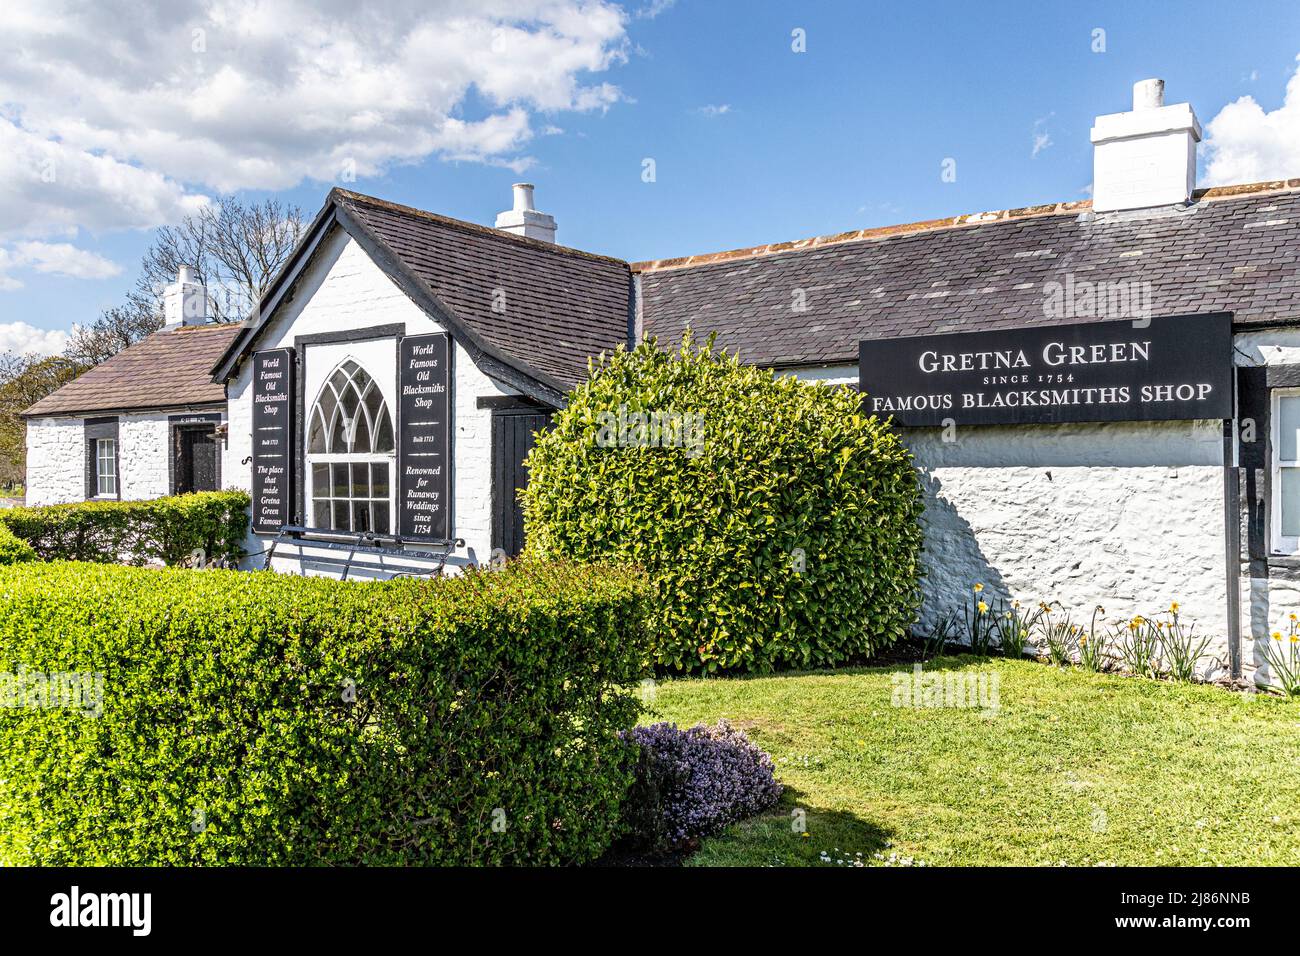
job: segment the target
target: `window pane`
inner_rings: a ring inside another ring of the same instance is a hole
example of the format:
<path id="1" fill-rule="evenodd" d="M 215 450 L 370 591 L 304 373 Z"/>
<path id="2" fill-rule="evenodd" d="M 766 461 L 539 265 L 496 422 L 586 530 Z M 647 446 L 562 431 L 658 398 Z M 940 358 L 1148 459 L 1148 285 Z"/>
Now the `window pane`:
<path id="1" fill-rule="evenodd" d="M 337 497 L 347 497 L 349 485 L 349 466 L 345 463 L 335 463 L 331 465 L 332 477 L 332 482 L 331 495 Z"/>
<path id="2" fill-rule="evenodd" d="M 344 390 L 340 396 L 340 401 L 346 415 L 349 419 L 355 416 L 359 403 L 359 398 L 354 388 L 349 387 Z"/>
<path id="3" fill-rule="evenodd" d="M 383 534 L 390 534 L 389 513 L 389 506 L 387 502 L 375 501 L 371 506 L 373 518 L 373 527 L 375 532 Z"/>
<path id="4" fill-rule="evenodd" d="M 1300 468 L 1284 468 L 1280 470 L 1281 484 L 1281 534 L 1285 536 L 1300 536 Z"/>
<path id="5" fill-rule="evenodd" d="M 351 487 L 351 496 L 355 498 L 365 498 L 369 497 L 368 469 L 365 463 L 353 463 L 351 467 L 352 480 Z"/>
<path id="6" fill-rule="evenodd" d="M 353 432 L 353 451 L 361 453 L 368 453 L 372 451 L 370 430 L 366 420 L 364 409 L 358 409 Z"/>
<path id="7" fill-rule="evenodd" d="M 323 453 L 327 451 L 325 443 L 325 429 L 319 405 L 313 412 L 311 419 L 311 424 L 309 432 L 308 447 L 309 453 Z"/>
<path id="8" fill-rule="evenodd" d="M 336 410 L 329 428 L 329 450 L 333 453 L 346 453 L 351 451 L 348 442 L 348 424 L 341 410 Z"/>
<path id="9" fill-rule="evenodd" d="M 311 494 L 313 498 L 327 497 L 329 493 L 329 465 L 315 462 L 312 466 L 312 479 Z"/>
<path id="10" fill-rule="evenodd" d="M 333 504 L 333 519 L 329 527 L 338 530 L 350 530 L 349 511 L 349 503 L 346 501 L 335 501 Z"/>
<path id="11" fill-rule="evenodd" d="M 330 506 L 328 501 L 322 500 L 317 500 L 314 502 L 313 515 L 313 527 L 326 528 L 330 527 Z"/>
<path id="12" fill-rule="evenodd" d="M 1297 433 L 1300 429 L 1300 396 L 1284 396 L 1279 398 L 1278 406 L 1279 416 L 1279 443 L 1278 454 L 1280 460 L 1291 461 L 1297 460 Z"/>
<path id="13" fill-rule="evenodd" d="M 373 450 L 377 453 L 392 452 L 394 448 L 394 442 L 391 418 L 385 405 L 381 408 L 379 422 L 376 427 Z"/>
<path id="14" fill-rule="evenodd" d="M 367 532 L 371 530 L 370 511 L 370 507 L 369 502 L 363 501 L 353 502 L 353 523 L 352 530 L 360 532 Z"/>
<path id="15" fill-rule="evenodd" d="M 389 494 L 389 486 L 388 465 L 385 463 L 376 463 L 371 465 L 372 477 L 372 495 L 376 498 L 387 498 Z"/>

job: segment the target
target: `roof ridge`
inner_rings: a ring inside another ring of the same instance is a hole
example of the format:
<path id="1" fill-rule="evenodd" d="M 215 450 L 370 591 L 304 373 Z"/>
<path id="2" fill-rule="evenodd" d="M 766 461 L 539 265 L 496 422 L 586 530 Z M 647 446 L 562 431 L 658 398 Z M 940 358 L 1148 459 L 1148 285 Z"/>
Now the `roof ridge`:
<path id="1" fill-rule="evenodd" d="M 558 244 L 516 235 L 490 227 L 356 192 L 335 186 L 331 192 L 344 200 L 372 206 L 400 214 L 431 221 L 445 226 L 499 240 L 517 244 L 554 254 L 569 255 L 626 267 L 628 263 L 624 260 Z"/>
<path id="2" fill-rule="evenodd" d="M 1049 216 L 1076 214 L 1092 210 L 1091 199 L 1064 203 L 1051 203 L 961 215 L 895 225 L 883 226 L 787 241 L 681 257 L 633 262 L 629 264 L 634 273 L 665 271 L 717 263 L 757 258 L 775 254 L 858 241 L 882 240 L 899 236 Z M 1221 201 L 1275 192 L 1288 192 L 1300 189 L 1300 177 L 1194 190 L 1193 201 Z"/>

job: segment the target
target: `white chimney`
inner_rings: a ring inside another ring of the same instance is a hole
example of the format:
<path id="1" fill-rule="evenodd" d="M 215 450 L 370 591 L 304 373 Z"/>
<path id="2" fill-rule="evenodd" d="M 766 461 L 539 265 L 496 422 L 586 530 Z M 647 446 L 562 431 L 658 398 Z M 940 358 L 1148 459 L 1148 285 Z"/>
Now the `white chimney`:
<path id="1" fill-rule="evenodd" d="M 551 243 L 555 243 L 556 222 L 552 216 L 539 212 L 535 209 L 533 197 L 534 185 L 529 183 L 517 183 L 512 186 L 513 194 L 513 209 L 498 214 L 495 224 L 497 229 L 514 234 Z"/>
<path id="2" fill-rule="evenodd" d="M 165 328 L 177 328 L 183 325 L 198 325 L 206 323 L 209 318 L 209 303 L 205 286 L 199 282 L 195 269 L 191 265 L 181 264 L 178 270 L 177 281 L 167 286 L 164 292 L 164 310 Z"/>
<path id="3" fill-rule="evenodd" d="M 1196 144 L 1201 138 L 1201 127 L 1189 103 L 1164 106 L 1164 80 L 1148 78 L 1133 85 L 1133 111 L 1098 116 L 1090 133 L 1094 148 L 1093 211 L 1101 212 L 1188 203 L 1195 188 Z"/>

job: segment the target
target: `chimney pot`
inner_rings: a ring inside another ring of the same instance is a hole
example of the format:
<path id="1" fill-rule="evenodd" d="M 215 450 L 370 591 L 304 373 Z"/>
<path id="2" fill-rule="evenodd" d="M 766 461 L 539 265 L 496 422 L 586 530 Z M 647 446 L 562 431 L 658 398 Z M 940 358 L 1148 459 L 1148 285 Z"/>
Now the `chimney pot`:
<path id="1" fill-rule="evenodd" d="M 513 195 L 513 211 L 519 212 L 535 210 L 534 201 L 534 184 L 528 183 L 517 183 L 512 185 Z"/>
<path id="2" fill-rule="evenodd" d="M 1164 88 L 1165 84 L 1163 79 L 1153 78 L 1140 81 L 1133 86 L 1133 111 L 1159 108 L 1164 105 Z"/>

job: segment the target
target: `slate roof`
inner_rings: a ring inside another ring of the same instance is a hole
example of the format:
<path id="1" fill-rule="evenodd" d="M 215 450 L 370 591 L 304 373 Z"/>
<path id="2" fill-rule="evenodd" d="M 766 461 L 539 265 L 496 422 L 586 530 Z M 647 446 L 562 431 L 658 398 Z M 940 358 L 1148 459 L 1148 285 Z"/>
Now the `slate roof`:
<path id="1" fill-rule="evenodd" d="M 586 378 L 588 358 L 626 342 L 629 334 L 631 281 L 627 262 L 518 236 L 342 190 L 334 190 L 337 198 L 427 286 L 467 329 L 527 369 L 537 371 L 568 388 Z"/>
<path id="2" fill-rule="evenodd" d="M 717 332 L 717 346 L 739 353 L 743 362 L 764 365 L 857 363 L 858 340 L 1082 321 L 1087 318 L 1048 318 L 1044 311 L 1044 287 L 1047 282 L 1140 280 L 1150 283 L 1152 315 L 1231 311 L 1240 327 L 1300 323 L 1300 179 L 1202 191 L 1188 208 L 1093 214 L 1088 202 L 1044 206 L 927 222 L 693 257 L 633 264 L 640 277 L 641 331 L 667 345 L 677 342 L 688 326 L 698 334 Z M 792 310 L 800 289 L 808 310 Z"/>
<path id="3" fill-rule="evenodd" d="M 28 408 L 22 415 L 32 417 L 140 409 L 165 409 L 225 403 L 225 386 L 211 382 L 210 369 L 240 332 L 240 325 L 211 323 L 155 332 L 86 372 Z"/>

